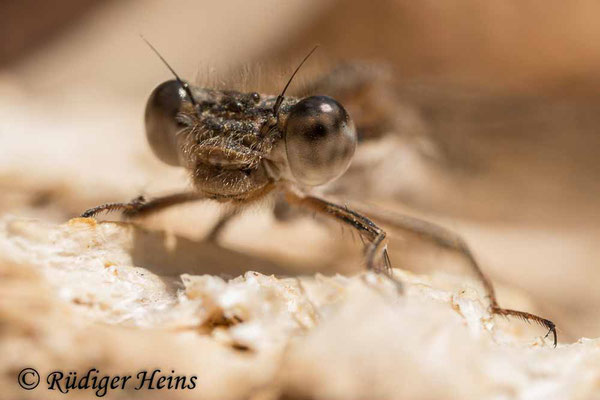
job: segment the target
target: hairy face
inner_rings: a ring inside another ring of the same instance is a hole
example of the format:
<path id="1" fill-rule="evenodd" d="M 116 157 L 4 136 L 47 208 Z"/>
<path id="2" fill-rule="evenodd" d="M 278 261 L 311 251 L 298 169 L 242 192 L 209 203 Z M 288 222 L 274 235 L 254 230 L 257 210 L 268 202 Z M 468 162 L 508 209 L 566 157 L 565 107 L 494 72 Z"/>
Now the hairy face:
<path id="1" fill-rule="evenodd" d="M 324 184 L 340 176 L 348 167 L 356 146 L 356 134 L 353 122 L 341 104 L 328 96 L 315 96 L 299 99 L 238 92 L 196 88 L 186 91 L 180 81 L 172 80 L 159 85 L 152 93 L 146 106 L 146 131 L 148 140 L 155 154 L 163 161 L 171 165 L 182 166 L 190 171 L 195 188 L 211 198 L 244 200 L 266 192 L 279 180 L 283 178 L 305 185 L 312 186 Z M 269 168 L 265 168 L 265 162 L 270 162 L 276 169 L 292 172 L 287 176 L 274 176 Z M 276 159 L 272 154 L 274 148 L 282 142 L 285 146 L 284 156 Z M 193 104 L 189 99 L 189 95 L 193 96 Z"/>

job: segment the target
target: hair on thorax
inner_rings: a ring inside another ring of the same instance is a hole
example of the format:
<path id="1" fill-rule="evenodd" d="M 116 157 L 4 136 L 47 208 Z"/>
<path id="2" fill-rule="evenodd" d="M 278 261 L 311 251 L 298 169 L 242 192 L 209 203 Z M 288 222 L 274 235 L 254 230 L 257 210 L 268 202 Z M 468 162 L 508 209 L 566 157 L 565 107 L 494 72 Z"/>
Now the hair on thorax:
<path id="1" fill-rule="evenodd" d="M 199 67 L 193 85 L 203 88 L 222 90 L 233 90 L 246 93 L 255 92 L 263 94 L 276 96 L 280 94 L 289 80 L 294 69 L 298 67 L 298 59 L 270 63 L 262 61 L 244 63 L 222 68 L 217 68 L 204 64 Z M 293 79 L 293 83 L 289 86 L 285 94 L 287 96 L 304 96 L 314 80 L 326 70 L 327 63 L 321 54 L 313 54 L 309 62 L 305 63 Z"/>

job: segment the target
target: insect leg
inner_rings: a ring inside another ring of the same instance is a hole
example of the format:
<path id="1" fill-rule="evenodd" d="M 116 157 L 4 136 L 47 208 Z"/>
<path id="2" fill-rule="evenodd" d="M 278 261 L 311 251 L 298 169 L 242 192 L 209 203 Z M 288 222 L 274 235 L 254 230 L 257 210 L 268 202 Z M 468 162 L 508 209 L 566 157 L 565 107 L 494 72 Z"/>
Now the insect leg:
<path id="1" fill-rule="evenodd" d="M 509 309 L 505 309 L 499 306 L 492 283 L 485 275 L 466 242 L 461 236 L 454 232 L 443 227 L 421 219 L 405 215 L 388 213 L 384 214 L 375 212 L 372 215 L 373 219 L 385 226 L 395 229 L 406 231 L 417 235 L 433 242 L 440 246 L 459 252 L 465 257 L 469 265 L 482 284 L 486 293 L 490 300 L 490 309 L 493 314 L 516 317 L 528 321 L 533 321 L 548 329 L 547 337 L 552 332 L 555 348 L 557 344 L 557 336 L 555 324 L 552 321 L 530 313 Z"/>
<path id="2" fill-rule="evenodd" d="M 378 272 L 382 272 L 396 284 L 399 289 L 402 287 L 401 282 L 393 277 L 389 258 L 387 251 L 384 247 L 384 241 L 386 237 L 386 232 L 366 217 L 352 210 L 313 196 L 302 196 L 287 190 L 285 198 L 291 204 L 299 206 L 328 216 L 336 219 L 348 225 L 357 230 L 360 235 L 366 238 L 368 242 L 365 248 L 365 256 L 368 269 Z M 380 252 L 382 253 L 384 262 L 383 268 L 376 266 L 375 259 Z"/>
<path id="3" fill-rule="evenodd" d="M 157 212 L 172 206 L 198 200 L 206 199 L 205 195 L 195 192 L 183 192 L 147 200 L 142 195 L 136 198 L 127 203 L 109 203 L 86 210 L 81 216 L 85 218 L 94 216 L 103 212 L 122 211 L 123 215 L 128 218 L 133 218 Z"/>
<path id="4" fill-rule="evenodd" d="M 240 208 L 232 208 L 228 209 L 223 215 L 222 214 L 216 224 L 214 225 L 206 236 L 205 240 L 213 242 L 216 242 L 226 225 L 235 217 L 240 214 Z"/>

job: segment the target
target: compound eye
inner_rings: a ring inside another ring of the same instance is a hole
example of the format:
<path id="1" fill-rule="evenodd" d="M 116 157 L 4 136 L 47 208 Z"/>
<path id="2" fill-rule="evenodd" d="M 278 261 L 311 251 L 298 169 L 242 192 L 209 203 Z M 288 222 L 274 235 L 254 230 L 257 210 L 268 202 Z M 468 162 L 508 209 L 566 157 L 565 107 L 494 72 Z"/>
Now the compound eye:
<path id="1" fill-rule="evenodd" d="M 327 183 L 343 174 L 348 167 L 355 151 L 357 139 L 354 124 L 342 105 L 332 98 L 325 96 L 312 96 L 302 100 L 292 107 L 285 126 L 285 140 L 287 157 L 291 172 L 298 181 L 306 185 L 315 186 Z"/>
<path id="2" fill-rule="evenodd" d="M 151 94 L 147 102 L 145 112 L 145 124 L 147 140 L 154 154 L 162 161 L 170 165 L 179 166 L 179 157 L 177 145 L 177 132 L 182 129 L 176 120 L 176 116 L 180 111 L 181 106 L 187 97 L 185 92 L 180 83 L 175 80 L 171 80 L 163 83 L 156 87 Z"/>

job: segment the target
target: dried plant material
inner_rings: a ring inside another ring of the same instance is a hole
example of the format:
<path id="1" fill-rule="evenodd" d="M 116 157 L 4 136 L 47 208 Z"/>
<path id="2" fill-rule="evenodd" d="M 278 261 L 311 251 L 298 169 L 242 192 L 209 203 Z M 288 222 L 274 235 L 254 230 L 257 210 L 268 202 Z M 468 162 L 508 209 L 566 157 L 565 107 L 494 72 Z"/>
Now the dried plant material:
<path id="1" fill-rule="evenodd" d="M 600 375 L 600 341 L 586 339 L 554 349 L 550 342 L 510 328 L 488 312 L 488 302 L 475 287 L 466 285 L 454 291 L 438 288 L 431 278 L 396 269 L 393 273 L 407 285 L 402 296 L 385 276 L 365 272 L 351 277 L 323 276 L 274 277 L 250 271 L 229 281 L 214 275 L 165 276 L 135 263 L 135 247 L 146 246 L 136 225 L 76 219 L 62 225 L 50 225 L 31 220 L 4 218 L 0 225 L 0 306 L 2 387 L 7 388 L 6 398 L 20 398 L 25 393 L 14 384 L 18 371 L 27 366 L 36 367 L 42 375 L 54 370 L 77 371 L 81 376 L 92 366 L 105 374 L 129 374 L 158 367 L 198 379 L 194 390 L 169 390 L 168 398 L 367 398 L 453 398 L 510 396 L 514 397 L 591 398 L 597 392 Z M 141 398 L 164 398 L 166 391 L 113 391 L 108 395 Z M 54 394 L 41 386 L 31 393 L 46 397 Z M 92 398 L 94 391 L 75 391 L 76 398 Z"/>

